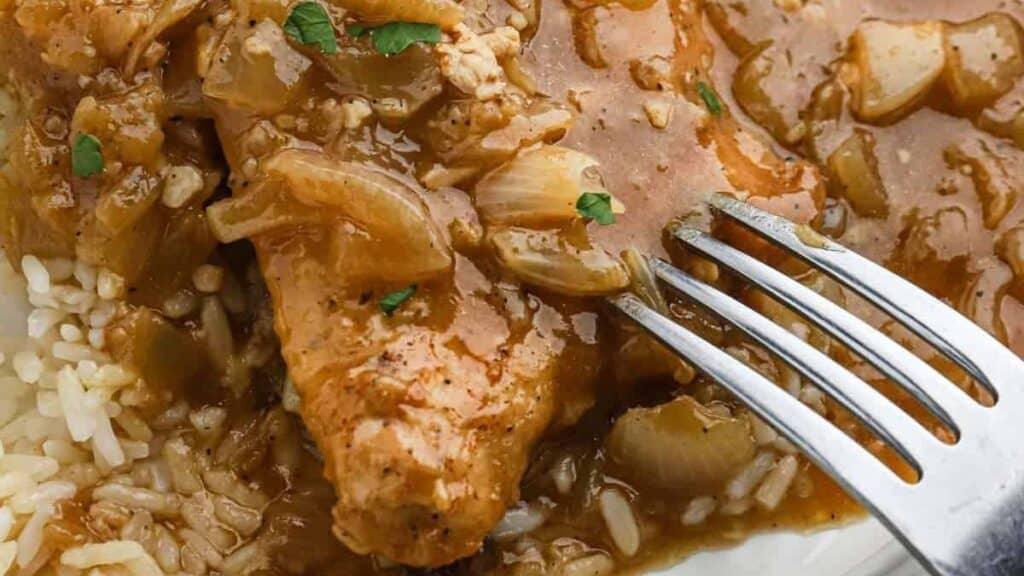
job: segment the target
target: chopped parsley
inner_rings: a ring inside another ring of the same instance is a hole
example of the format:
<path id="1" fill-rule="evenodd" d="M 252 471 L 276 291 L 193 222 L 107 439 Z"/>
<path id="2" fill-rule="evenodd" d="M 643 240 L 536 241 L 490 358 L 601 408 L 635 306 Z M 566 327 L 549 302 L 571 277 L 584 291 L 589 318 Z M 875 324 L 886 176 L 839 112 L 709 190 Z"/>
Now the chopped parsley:
<path id="1" fill-rule="evenodd" d="M 441 40 L 441 29 L 436 24 L 404 22 L 391 22 L 380 26 L 372 27 L 361 24 L 349 25 L 346 29 L 348 35 L 359 38 L 369 33 L 374 50 L 385 55 L 397 55 L 416 43 L 438 44 Z"/>
<path id="2" fill-rule="evenodd" d="M 417 290 L 417 284 L 412 284 L 407 288 L 388 294 L 381 299 L 379 303 L 380 309 L 385 315 L 390 316 L 405 302 L 415 294 Z"/>
<path id="3" fill-rule="evenodd" d="M 708 109 L 713 116 L 718 117 L 722 115 L 722 106 L 718 97 L 712 88 L 702 81 L 698 82 L 697 89 L 700 96 L 703 100 Z"/>
<path id="4" fill-rule="evenodd" d="M 594 193 L 588 192 L 582 194 L 576 202 L 576 210 L 583 217 L 592 219 L 601 225 L 609 225 L 615 223 L 615 216 L 612 210 L 611 196 L 606 193 Z"/>
<path id="5" fill-rule="evenodd" d="M 351 24 L 346 27 L 346 31 L 348 35 L 357 38 L 362 36 L 368 32 L 372 27 L 362 24 Z"/>
<path id="6" fill-rule="evenodd" d="M 76 136 L 72 146 L 72 171 L 75 176 L 83 178 L 88 178 L 94 175 L 102 173 L 104 165 L 100 141 L 95 137 L 89 134 L 80 134 Z"/>
<path id="7" fill-rule="evenodd" d="M 303 45 L 318 45 L 322 53 L 329 54 L 334 54 L 338 52 L 338 46 L 337 41 L 332 23 L 324 8 L 319 3 L 312 1 L 304 1 L 295 5 L 291 12 L 283 24 L 283 28 L 287 35 Z"/>

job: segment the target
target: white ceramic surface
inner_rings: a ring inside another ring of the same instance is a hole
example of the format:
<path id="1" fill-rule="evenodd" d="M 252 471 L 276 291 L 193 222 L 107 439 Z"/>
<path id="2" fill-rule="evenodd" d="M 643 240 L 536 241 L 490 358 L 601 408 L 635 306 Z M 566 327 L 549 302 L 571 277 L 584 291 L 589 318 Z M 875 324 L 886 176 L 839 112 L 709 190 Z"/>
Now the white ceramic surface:
<path id="1" fill-rule="evenodd" d="M 689 558 L 679 565 L 654 571 L 651 576 L 926 576 L 925 571 L 913 561 L 902 547 L 881 524 L 872 519 L 840 528 L 805 534 L 780 532 L 758 535 L 733 548 L 699 553 Z"/>

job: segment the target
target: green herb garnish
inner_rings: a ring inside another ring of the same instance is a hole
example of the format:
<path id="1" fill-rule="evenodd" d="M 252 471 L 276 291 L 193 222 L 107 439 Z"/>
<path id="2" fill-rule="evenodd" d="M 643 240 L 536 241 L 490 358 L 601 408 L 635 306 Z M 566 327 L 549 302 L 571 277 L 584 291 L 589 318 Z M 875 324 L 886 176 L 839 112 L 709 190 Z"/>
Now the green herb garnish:
<path id="1" fill-rule="evenodd" d="M 72 170 L 74 175 L 82 178 L 86 178 L 102 173 L 104 165 L 100 141 L 95 137 L 89 134 L 78 134 L 75 139 L 72 146 Z"/>
<path id="2" fill-rule="evenodd" d="M 296 4 L 283 24 L 284 31 L 293 39 L 303 45 L 318 45 L 322 53 L 329 54 L 334 54 L 338 52 L 338 47 L 333 25 L 326 11 L 319 3 L 311 1 L 305 1 Z"/>
<path id="3" fill-rule="evenodd" d="M 582 194 L 576 202 L 576 210 L 583 217 L 592 219 L 602 225 L 609 225 L 615 223 L 615 216 L 612 210 L 611 196 L 606 193 L 592 193 L 588 192 Z"/>
<path id="4" fill-rule="evenodd" d="M 363 24 L 351 24 L 346 27 L 347 34 L 353 37 L 357 38 L 362 36 L 368 32 L 372 28 L 368 26 Z"/>
<path id="5" fill-rule="evenodd" d="M 697 89 L 699 94 L 703 100 L 711 114 L 716 117 L 722 116 L 722 106 L 718 97 L 712 88 L 702 81 L 698 82 Z"/>
<path id="6" fill-rule="evenodd" d="M 407 288 L 388 294 L 381 299 L 379 303 L 380 309 L 385 315 L 390 316 L 406 301 L 416 293 L 417 289 L 417 284 L 412 284 Z"/>
<path id="7" fill-rule="evenodd" d="M 360 24 L 349 25 L 346 30 L 349 35 L 356 38 L 369 34 L 374 48 L 378 52 L 385 55 L 397 55 L 416 43 L 438 44 L 441 40 L 441 30 L 438 25 L 425 23 L 397 22 L 391 22 L 380 26 L 372 27 Z"/>

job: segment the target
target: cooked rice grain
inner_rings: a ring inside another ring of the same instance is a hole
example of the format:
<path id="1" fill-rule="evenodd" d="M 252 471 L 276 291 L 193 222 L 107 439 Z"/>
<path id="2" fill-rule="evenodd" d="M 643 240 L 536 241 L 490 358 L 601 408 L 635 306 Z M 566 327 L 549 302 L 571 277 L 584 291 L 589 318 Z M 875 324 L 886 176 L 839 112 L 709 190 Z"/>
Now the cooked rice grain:
<path id="1" fill-rule="evenodd" d="M 599 497 L 599 508 L 606 525 L 608 532 L 617 548 L 626 556 L 634 556 L 638 551 L 641 543 L 639 527 L 631 505 L 627 498 L 618 489 L 610 488 L 602 491 Z"/>
<path id="2" fill-rule="evenodd" d="M 767 510 L 774 510 L 779 504 L 789 489 L 798 471 L 798 462 L 795 455 L 787 455 L 781 459 L 767 475 L 755 493 L 754 498 L 758 504 Z"/>

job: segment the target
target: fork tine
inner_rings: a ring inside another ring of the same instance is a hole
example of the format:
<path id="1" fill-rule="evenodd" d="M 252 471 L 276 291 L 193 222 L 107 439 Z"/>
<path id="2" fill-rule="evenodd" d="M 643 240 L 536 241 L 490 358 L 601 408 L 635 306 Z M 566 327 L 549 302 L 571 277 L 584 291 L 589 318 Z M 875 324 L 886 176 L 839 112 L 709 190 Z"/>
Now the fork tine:
<path id="1" fill-rule="evenodd" d="M 915 421 L 883 395 L 831 359 L 788 331 L 722 292 L 693 278 L 660 259 L 650 259 L 651 268 L 660 279 L 670 286 L 731 323 L 792 366 L 853 414 L 894 449 L 921 475 L 922 471 L 921 461 L 931 461 L 940 443 Z"/>
<path id="2" fill-rule="evenodd" d="M 724 194 L 716 194 L 709 200 L 713 207 L 750 229 L 789 250 L 820 269 L 896 319 L 966 370 L 995 397 L 1007 390 L 998 390 L 997 381 L 1004 386 L 1017 383 L 1024 370 L 1024 363 L 984 330 L 951 308 L 897 275 L 830 240 L 825 239 L 825 246 L 821 248 L 808 245 L 799 238 L 795 223 L 770 214 Z M 1012 393 L 1019 394 L 1019 387 L 1014 385 Z"/>
<path id="3" fill-rule="evenodd" d="M 701 371 L 722 385 L 746 404 L 752 410 L 797 446 L 816 464 L 863 504 L 891 526 L 912 486 L 905 483 L 862 447 L 805 405 L 743 363 L 668 318 L 649 308 L 633 294 L 626 293 L 611 298 L 610 303 L 645 329 L 671 350 L 686 359 Z"/>
<path id="4" fill-rule="evenodd" d="M 913 354 L 847 311 L 794 280 L 748 255 L 697 230 L 679 228 L 673 235 L 685 244 L 736 273 L 808 319 L 864 358 L 908 392 L 926 407 L 959 437 L 961 428 L 957 422 L 977 412 L 980 407 L 936 370 Z"/>

